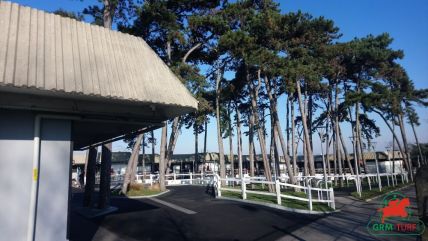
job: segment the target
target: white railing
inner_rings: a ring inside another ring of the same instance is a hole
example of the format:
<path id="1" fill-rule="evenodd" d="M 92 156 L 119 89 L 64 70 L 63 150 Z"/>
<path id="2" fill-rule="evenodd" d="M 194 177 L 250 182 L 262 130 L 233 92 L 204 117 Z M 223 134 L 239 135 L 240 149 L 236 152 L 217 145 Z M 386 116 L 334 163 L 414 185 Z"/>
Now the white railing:
<path id="1" fill-rule="evenodd" d="M 247 194 L 256 194 L 268 196 L 272 196 L 276 197 L 276 203 L 280 206 L 282 202 L 282 198 L 287 199 L 297 200 L 307 202 L 309 210 L 313 211 L 313 203 L 325 203 L 333 209 L 335 209 L 334 192 L 333 188 L 324 189 L 322 188 L 315 188 L 308 185 L 306 186 L 296 185 L 280 182 L 279 179 L 271 182 L 267 181 L 255 180 L 255 178 L 248 178 L 244 177 L 240 179 L 236 178 L 221 178 L 215 173 L 214 180 L 214 184 L 216 191 L 216 196 L 221 197 L 222 195 L 222 191 L 240 192 L 243 200 L 247 199 Z M 271 192 L 248 190 L 246 186 L 250 184 L 275 185 L 275 192 Z M 281 190 L 285 190 L 288 188 L 294 190 L 298 189 L 302 190 L 306 193 L 307 197 L 305 198 L 281 193 Z M 228 186 L 223 187 L 222 184 L 229 185 L 232 183 L 241 185 L 241 189 L 226 187 Z M 312 195 L 315 193 L 317 195 Z"/>
<path id="2" fill-rule="evenodd" d="M 179 174 L 174 173 L 165 175 L 165 182 L 167 186 L 185 185 L 205 185 L 212 184 L 214 174 L 208 173 L 203 174 L 197 173 L 183 173 Z M 139 173 L 136 177 L 136 182 L 146 184 L 152 185 L 159 182 L 159 174 L 147 174 L 143 175 Z M 116 174 L 111 176 L 111 185 L 115 186 L 116 185 L 123 183 L 124 178 L 124 174 Z M 99 184 L 99 174 L 96 177 L 96 184 Z"/>

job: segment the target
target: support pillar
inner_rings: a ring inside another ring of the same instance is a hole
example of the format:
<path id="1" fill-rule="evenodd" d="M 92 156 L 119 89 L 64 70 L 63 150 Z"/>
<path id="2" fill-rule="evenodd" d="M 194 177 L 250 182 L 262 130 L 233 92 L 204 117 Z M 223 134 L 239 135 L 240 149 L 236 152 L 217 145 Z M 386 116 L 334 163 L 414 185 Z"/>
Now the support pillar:
<path id="1" fill-rule="evenodd" d="M 102 146 L 101 159 L 100 180 L 100 190 L 99 195 L 98 208 L 101 209 L 108 207 L 110 202 L 110 191 L 111 175 L 111 171 L 112 143 L 107 143 L 109 144 L 105 144 Z"/>
<path id="2" fill-rule="evenodd" d="M 96 164 L 97 153 L 97 149 L 95 147 L 91 147 L 89 151 L 88 158 L 88 162 L 86 176 L 85 190 L 84 195 L 83 206 L 86 207 L 91 207 L 93 203 L 93 196 L 95 185 Z"/>

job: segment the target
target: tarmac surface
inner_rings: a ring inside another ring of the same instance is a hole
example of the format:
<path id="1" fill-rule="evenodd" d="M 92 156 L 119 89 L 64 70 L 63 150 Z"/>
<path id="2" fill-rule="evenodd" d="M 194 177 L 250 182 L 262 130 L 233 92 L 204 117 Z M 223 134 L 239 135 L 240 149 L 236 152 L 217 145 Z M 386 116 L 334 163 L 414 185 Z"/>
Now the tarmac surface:
<path id="1" fill-rule="evenodd" d="M 415 236 L 407 237 L 395 237 L 381 238 L 370 235 L 367 231 L 366 227 L 371 215 L 375 215 L 377 209 L 381 207 L 381 199 L 377 199 L 370 202 L 362 202 L 343 193 L 336 193 L 336 206 L 341 212 L 325 215 L 317 215 L 299 214 L 256 205 L 232 201 L 215 199 L 206 187 L 198 186 L 182 186 L 178 187 L 168 187 L 171 191 L 155 198 L 145 199 L 111 198 L 111 205 L 117 207 L 119 211 L 93 219 L 87 219 L 72 211 L 70 217 L 70 240 L 101 240 L 105 241 L 122 240 L 244 240 L 417 240 Z M 414 186 L 400 191 L 410 198 L 413 207 L 416 207 Z M 73 193 L 72 201 L 74 208 L 82 204 L 82 193 Z"/>

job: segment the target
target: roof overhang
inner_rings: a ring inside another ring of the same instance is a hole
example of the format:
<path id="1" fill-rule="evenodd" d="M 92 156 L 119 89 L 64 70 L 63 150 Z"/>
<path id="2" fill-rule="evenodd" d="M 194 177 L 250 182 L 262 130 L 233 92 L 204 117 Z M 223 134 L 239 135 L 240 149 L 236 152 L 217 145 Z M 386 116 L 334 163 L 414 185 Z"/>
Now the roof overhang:
<path id="1" fill-rule="evenodd" d="M 197 110 L 197 102 L 186 88 L 143 39 L 45 12 L 0 0 L 0 54 L 0 108 L 77 116 L 79 120 L 74 120 L 73 129 L 73 141 L 76 149 L 109 140 L 125 134 L 141 132 L 159 128 L 163 121 Z"/>

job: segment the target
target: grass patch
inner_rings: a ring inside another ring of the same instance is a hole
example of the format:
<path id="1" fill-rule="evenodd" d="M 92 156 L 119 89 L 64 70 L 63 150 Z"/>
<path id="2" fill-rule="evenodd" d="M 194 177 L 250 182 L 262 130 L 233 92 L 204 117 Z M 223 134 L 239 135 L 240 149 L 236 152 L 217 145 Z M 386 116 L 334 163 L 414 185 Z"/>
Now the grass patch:
<path id="1" fill-rule="evenodd" d="M 292 208 L 296 209 L 309 210 L 308 203 L 304 201 L 290 199 L 288 198 L 282 198 L 281 202 L 281 206 Z M 248 193 L 247 196 L 247 200 L 255 201 L 257 202 L 266 203 L 277 204 L 277 200 L 275 196 L 269 196 L 265 195 Z M 326 204 L 313 202 L 313 211 L 334 211 Z M 222 196 L 230 198 L 242 199 L 242 196 L 240 192 L 222 191 Z M 303 192 L 285 191 L 280 192 L 287 195 L 299 197 L 306 198 L 306 194 Z"/>
<path id="2" fill-rule="evenodd" d="M 136 190 L 132 189 L 128 191 L 127 196 L 148 196 L 158 194 L 162 192 L 160 190 L 156 190 L 145 188 L 144 189 L 138 190 Z"/>
<path id="3" fill-rule="evenodd" d="M 139 184 L 131 184 L 130 186 L 129 184 L 129 189 L 126 196 L 132 196 L 130 197 L 141 196 L 148 196 L 155 195 L 161 193 L 161 191 L 159 185 L 145 186 L 147 185 Z M 116 190 L 112 190 L 111 195 L 116 196 L 123 196 L 122 192 L 121 194 L 121 189 L 114 189 Z"/>
<path id="4" fill-rule="evenodd" d="M 382 187 L 382 191 L 379 191 L 377 184 L 377 183 L 374 185 L 372 185 L 372 190 L 370 190 L 366 189 L 361 192 L 361 198 L 359 195 L 356 191 L 351 193 L 352 196 L 358 199 L 365 200 L 381 195 L 385 194 L 408 185 L 412 183 L 409 183 L 411 182 L 403 184 L 398 184 L 398 185 L 394 187 L 392 186 L 386 186 Z"/>

